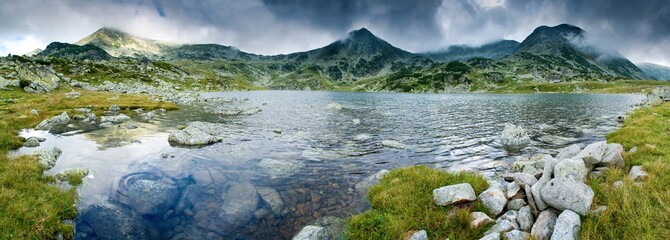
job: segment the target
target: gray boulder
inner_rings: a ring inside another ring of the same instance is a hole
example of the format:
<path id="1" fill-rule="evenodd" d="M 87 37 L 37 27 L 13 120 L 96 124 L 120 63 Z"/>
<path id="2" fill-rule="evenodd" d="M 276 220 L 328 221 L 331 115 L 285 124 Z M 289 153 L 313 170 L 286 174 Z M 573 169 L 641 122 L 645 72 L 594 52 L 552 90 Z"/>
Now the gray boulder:
<path id="1" fill-rule="evenodd" d="M 515 182 L 511 182 L 513 183 L 508 184 L 506 188 L 506 197 L 509 199 L 513 197 L 520 191 L 522 187 L 518 184 Z"/>
<path id="2" fill-rule="evenodd" d="M 501 234 L 497 232 L 493 232 L 493 233 L 488 234 L 478 240 L 500 240 L 500 238 Z"/>
<path id="3" fill-rule="evenodd" d="M 407 240 L 428 240 L 427 232 L 425 230 L 421 230 L 413 233 Z"/>
<path id="4" fill-rule="evenodd" d="M 531 236 L 536 239 L 541 240 L 548 240 L 550 239 L 555 227 L 557 216 L 556 212 L 552 210 L 545 210 L 540 213 L 538 217 L 531 230 Z"/>
<path id="5" fill-rule="evenodd" d="M 469 183 L 462 183 L 460 184 L 450 185 L 433 190 L 433 197 L 434 201 L 437 205 L 442 206 L 450 205 L 455 203 L 470 202 L 476 200 L 475 191 Z"/>
<path id="6" fill-rule="evenodd" d="M 630 171 L 629 173 L 629 177 L 634 181 L 643 180 L 645 180 L 648 175 L 648 173 L 647 172 L 643 170 L 642 166 L 633 166 Z"/>
<path id="7" fill-rule="evenodd" d="M 49 119 L 46 119 L 39 123 L 35 128 L 35 129 L 40 130 L 49 130 L 53 127 L 58 126 L 64 126 L 68 124 L 70 120 L 69 116 L 68 116 L 67 112 L 64 112 L 59 115 L 53 117 Z"/>
<path id="8" fill-rule="evenodd" d="M 556 159 L 560 160 L 565 159 L 572 158 L 576 156 L 580 153 L 581 149 L 581 144 L 574 144 L 560 150 L 558 154 L 556 155 Z"/>
<path id="9" fill-rule="evenodd" d="M 573 179 L 577 181 L 584 182 L 586 178 L 589 171 L 584 163 L 582 159 L 564 159 L 557 163 L 554 167 L 553 171 L 554 177 L 559 178 L 569 178 Z"/>
<path id="10" fill-rule="evenodd" d="M 575 240 L 579 239 L 579 233 L 581 226 L 580 216 L 574 212 L 569 210 L 565 210 L 557 218 L 553 233 L 551 237 L 552 240 Z"/>
<path id="11" fill-rule="evenodd" d="M 232 186 L 226 191 L 225 199 L 219 212 L 219 217 L 227 223 L 227 224 L 235 226 L 245 226 L 253 217 L 254 212 L 256 211 L 259 205 L 259 195 L 255 187 L 248 183 L 241 183 Z"/>
<path id="12" fill-rule="evenodd" d="M 303 227 L 301 231 L 292 238 L 294 240 L 322 240 L 326 239 L 326 232 L 324 228 L 319 226 L 313 226 L 309 225 L 304 227 Z"/>
<path id="13" fill-rule="evenodd" d="M 531 186 L 533 186 L 538 180 L 532 175 L 528 173 L 516 173 L 512 176 L 514 177 L 514 182 L 520 186 L 521 187 L 525 187 L 526 185 Z"/>
<path id="14" fill-rule="evenodd" d="M 470 213 L 470 227 L 474 229 L 479 228 L 483 226 L 492 222 L 493 222 L 493 219 L 492 219 L 486 214 L 482 212 L 474 212 Z"/>
<path id="15" fill-rule="evenodd" d="M 513 230 L 504 234 L 504 239 L 507 240 L 526 240 L 530 239 L 530 235 L 529 233 L 518 230 Z"/>
<path id="16" fill-rule="evenodd" d="M 492 233 L 499 233 L 503 234 L 510 231 L 515 229 L 515 225 L 511 222 L 508 220 L 504 219 L 500 219 L 497 223 L 493 225 L 490 229 L 485 232 L 484 235 L 488 235 Z"/>
<path id="17" fill-rule="evenodd" d="M 523 208 L 522 206 L 518 212 L 517 219 L 517 223 L 519 224 L 520 230 L 527 232 L 530 232 L 534 222 L 534 216 L 530 207 L 528 206 L 524 206 Z"/>
<path id="18" fill-rule="evenodd" d="M 145 224 L 138 218 L 133 217 L 129 211 L 116 205 L 107 196 L 95 195 L 89 202 L 88 206 L 83 207 L 78 218 L 77 229 L 79 231 L 86 228 L 88 236 L 95 236 L 96 239 L 110 240 L 117 239 L 146 239 L 150 238 L 149 232 Z"/>
<path id="19" fill-rule="evenodd" d="M 197 121 L 189 123 L 187 127 L 181 130 L 174 131 L 168 136 L 168 140 L 171 145 L 180 145 L 193 146 L 206 145 L 222 141 L 225 130 L 224 125 L 212 123 L 202 122 Z"/>
<path id="20" fill-rule="evenodd" d="M 41 165 L 45 167 L 47 171 L 48 170 L 54 167 L 59 157 L 62 153 L 62 150 L 59 148 L 54 146 L 54 147 L 49 148 L 35 151 L 32 155 L 36 157 Z"/>
<path id="21" fill-rule="evenodd" d="M 542 198 L 548 205 L 559 210 L 571 210 L 584 216 L 587 215 L 588 211 L 590 208 L 593 200 L 594 194 L 593 190 L 587 185 L 581 182 L 568 178 L 555 178 L 548 182 L 546 186 L 541 190 Z"/>
<path id="22" fill-rule="evenodd" d="M 479 196 L 482 203 L 487 209 L 490 213 L 496 216 L 503 212 L 502 211 L 507 203 L 507 199 L 501 187 L 497 185 L 492 185 L 486 190 L 482 192 Z"/>
<path id="23" fill-rule="evenodd" d="M 531 187 L 531 194 L 533 198 L 534 205 L 536 206 L 536 211 L 542 211 L 549 207 L 545 202 L 540 192 L 551 179 L 552 178 L 554 166 L 557 163 L 553 160 L 549 160 L 545 164 L 542 177 Z"/>
<path id="24" fill-rule="evenodd" d="M 103 123 L 107 123 L 107 122 L 115 124 L 119 124 L 132 119 L 128 116 L 124 114 L 116 114 L 118 115 L 110 116 L 103 116 L 100 118 L 100 122 Z"/>
<path id="25" fill-rule="evenodd" d="M 277 159 L 265 158 L 258 162 L 258 167 L 268 174 L 273 178 L 288 176 L 295 174 L 297 171 L 305 166 L 303 162 L 296 160 L 281 159 L 281 160 Z"/>
<path id="26" fill-rule="evenodd" d="M 524 171 L 527 167 L 532 167 L 536 169 L 543 169 L 546 162 L 554 160 L 554 159 L 551 155 L 545 154 L 538 154 L 526 159 L 521 159 L 514 162 L 510 165 L 510 170 L 514 172 L 520 172 Z"/>
<path id="27" fill-rule="evenodd" d="M 281 198 L 279 194 L 275 189 L 268 187 L 259 187 L 257 189 L 265 206 L 268 206 L 274 214 L 278 216 L 281 215 L 281 214 L 285 207 L 285 205 Z"/>
<path id="28" fill-rule="evenodd" d="M 355 189 L 360 193 L 363 195 L 367 196 L 367 193 L 371 187 L 375 185 L 385 176 L 391 171 L 384 169 L 383 169 L 372 175 L 367 177 L 360 182 L 355 185 Z"/>
<path id="29" fill-rule="evenodd" d="M 121 110 L 120 107 L 114 104 L 115 105 L 111 105 L 108 109 L 108 111 L 114 113 L 114 114 L 118 114 L 120 111 Z"/>
<path id="30" fill-rule="evenodd" d="M 511 124 L 506 124 L 505 127 L 500 136 L 500 140 L 502 145 L 506 148 L 517 149 L 522 148 L 530 144 L 530 138 L 526 130 L 519 126 Z"/>
<path id="31" fill-rule="evenodd" d="M 587 166 L 588 167 L 592 166 L 601 162 L 605 153 L 606 147 L 607 149 L 607 145 L 606 141 L 600 141 L 602 142 L 597 142 L 589 145 L 582 150 L 575 158 L 578 159 L 582 159 Z"/>
<path id="32" fill-rule="evenodd" d="M 599 166 L 614 167 L 624 167 L 625 163 L 622 154 L 624 151 L 623 145 L 615 143 L 607 144 L 607 146 L 602 161 L 597 165 Z"/>
<path id="33" fill-rule="evenodd" d="M 523 207 L 527 205 L 526 201 L 523 199 L 514 199 L 507 202 L 507 209 L 511 210 L 515 210 L 517 211 L 521 209 Z"/>

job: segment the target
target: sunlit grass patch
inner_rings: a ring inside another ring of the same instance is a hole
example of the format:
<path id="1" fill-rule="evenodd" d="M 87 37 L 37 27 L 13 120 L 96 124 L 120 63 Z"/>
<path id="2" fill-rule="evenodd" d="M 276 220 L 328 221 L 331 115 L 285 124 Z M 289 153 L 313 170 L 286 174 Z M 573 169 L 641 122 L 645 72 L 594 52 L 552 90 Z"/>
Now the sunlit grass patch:
<path id="1" fill-rule="evenodd" d="M 393 170 L 376 185 L 371 188 L 368 194 L 372 209 L 349 219 L 347 233 L 348 239 L 402 239 L 408 232 L 422 229 L 427 231 L 430 239 L 478 239 L 487 228 L 471 229 L 469 225 L 469 212 L 474 211 L 485 211 L 479 201 L 457 207 L 450 206 L 442 207 L 436 205 L 433 200 L 433 190 L 444 186 L 461 183 L 470 183 L 478 195 L 489 186 L 482 176 L 470 173 L 463 173 L 455 174 L 422 166 L 414 166 Z"/>
<path id="2" fill-rule="evenodd" d="M 627 166 L 642 165 L 649 175 L 646 180 L 641 183 L 633 183 L 628 177 L 627 169 L 610 169 L 604 177 L 590 180 L 589 185 L 596 191 L 594 205 L 607 205 L 609 209 L 602 214 L 588 217 L 584 220 L 581 235 L 581 239 L 666 239 L 670 234 L 670 102 L 658 106 L 636 110 L 625 122 L 621 128 L 607 135 L 607 141 L 621 143 L 626 150 L 637 146 L 638 151 L 624 155 Z M 613 183 L 622 179 L 624 183 L 622 187 L 614 187 Z"/>

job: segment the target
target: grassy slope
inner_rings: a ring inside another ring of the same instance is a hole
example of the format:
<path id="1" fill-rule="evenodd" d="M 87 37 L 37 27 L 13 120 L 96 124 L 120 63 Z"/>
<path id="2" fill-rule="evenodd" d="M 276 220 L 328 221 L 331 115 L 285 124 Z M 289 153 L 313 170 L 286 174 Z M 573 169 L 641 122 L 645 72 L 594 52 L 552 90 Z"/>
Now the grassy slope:
<path id="1" fill-rule="evenodd" d="M 53 184 L 55 180 L 53 176 L 43 175 L 43 168 L 32 156 L 22 156 L 10 159 L 7 155 L 7 151 L 21 146 L 23 141 L 17 134 L 18 129 L 33 127 L 43 119 L 77 107 L 85 107 L 90 105 L 93 110 L 99 113 L 112 104 L 116 104 L 122 108 L 138 108 L 153 109 L 158 108 L 175 109 L 176 105 L 160 102 L 150 102 L 148 96 L 129 95 L 97 92 L 82 92 L 82 97 L 75 99 L 65 99 L 65 90 L 47 94 L 34 94 L 26 93 L 20 90 L 0 91 L 2 98 L 12 98 L 16 103 L 0 102 L 0 232 L 0 239 L 51 239 L 59 232 L 63 232 L 65 238 L 71 238 L 73 231 L 72 226 L 62 224 L 61 220 L 74 218 L 76 214 L 75 204 L 77 196 L 75 190 L 64 191 Z M 29 113 L 32 108 L 40 111 L 40 115 L 36 116 Z"/>
<path id="2" fill-rule="evenodd" d="M 422 166 L 414 166 L 394 170 L 377 184 L 370 189 L 369 196 L 372 209 L 349 219 L 347 233 L 348 239 L 401 239 L 410 231 L 423 230 L 427 231 L 430 239 L 443 239 L 447 237 L 451 239 L 475 239 L 481 236 L 486 228 L 473 229 L 469 228 L 469 211 L 480 211 L 484 209 L 478 201 L 471 204 L 466 204 L 457 209 L 451 206 L 443 207 L 437 206 L 433 201 L 432 191 L 437 188 L 448 185 L 467 182 L 471 184 L 478 195 L 488 187 L 488 183 L 479 175 L 465 173 L 461 174 L 454 174 Z"/>
<path id="3" fill-rule="evenodd" d="M 584 219 L 581 239 L 666 239 L 670 234 L 670 102 L 661 105 L 637 110 L 627 119 L 622 127 L 607 136 L 608 141 L 621 143 L 627 149 L 638 147 L 638 152 L 625 155 L 627 166 L 640 165 L 650 174 L 647 180 L 640 186 L 634 185 L 627 177 L 627 171 L 618 169 L 610 170 L 604 178 L 591 180 L 589 184 L 594 190 L 596 194 L 594 204 L 608 206 L 608 211 L 601 215 Z M 613 188 L 611 183 L 624 179 L 624 186 L 620 188 Z"/>

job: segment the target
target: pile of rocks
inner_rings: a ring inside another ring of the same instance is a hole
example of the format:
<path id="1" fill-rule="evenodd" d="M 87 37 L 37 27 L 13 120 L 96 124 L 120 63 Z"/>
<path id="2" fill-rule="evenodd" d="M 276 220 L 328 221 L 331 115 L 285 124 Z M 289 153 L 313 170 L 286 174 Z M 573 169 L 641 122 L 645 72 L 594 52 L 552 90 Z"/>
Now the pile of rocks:
<path id="1" fill-rule="evenodd" d="M 606 205 L 592 209 L 594 192 L 585 182 L 588 177 L 599 177 L 607 168 L 624 167 L 623 155 L 624 149 L 620 144 L 613 143 L 609 144 L 603 141 L 594 143 L 581 150 L 581 145 L 574 145 L 564 148 L 554 157 L 547 155 L 538 155 L 531 158 L 518 161 L 511 165 L 511 172 L 502 174 L 502 180 L 490 181 L 490 187 L 477 196 L 471 186 L 467 183 L 452 185 L 435 189 L 433 193 L 435 203 L 440 206 L 475 201 L 478 197 L 489 213 L 477 212 L 471 213 L 471 227 L 478 228 L 493 223 L 482 239 L 566 239 L 578 239 L 581 223 L 580 216 L 606 211 Z M 646 174 L 639 165 L 631 169 L 630 177 L 634 180 L 643 179 Z M 488 216 L 494 216 L 496 220 Z"/>

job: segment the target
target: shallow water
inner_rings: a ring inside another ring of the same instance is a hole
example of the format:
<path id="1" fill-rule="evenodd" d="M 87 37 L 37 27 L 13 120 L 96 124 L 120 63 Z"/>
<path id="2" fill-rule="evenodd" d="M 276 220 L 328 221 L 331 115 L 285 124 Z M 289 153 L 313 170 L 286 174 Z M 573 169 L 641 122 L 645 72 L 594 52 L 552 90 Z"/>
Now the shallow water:
<path id="1" fill-rule="evenodd" d="M 137 123 L 140 128 L 131 130 L 119 127 L 84 133 L 54 135 L 40 131 L 24 130 L 23 136 L 42 136 L 48 139 L 38 148 L 22 148 L 17 153 L 27 153 L 50 146 L 59 146 L 64 151 L 52 173 L 72 168 L 87 168 L 92 172 L 79 189 L 81 200 L 77 231 L 78 238 L 90 238 L 98 234 L 119 234 L 113 229 L 100 230 L 93 221 L 122 219 L 120 225 L 132 225 L 141 230 L 124 232 L 156 239 L 208 238 L 243 239 L 288 239 L 306 224 L 324 216 L 345 217 L 365 209 L 366 205 L 353 187 L 360 180 L 380 170 L 410 165 L 427 165 L 448 170 L 471 170 L 490 175 L 518 157 L 541 153 L 555 153 L 557 149 L 573 143 L 588 143 L 604 139 L 605 134 L 618 126 L 616 118 L 642 99 L 639 95 L 542 94 L 520 95 L 489 95 L 467 94 L 458 95 L 330 92 L 259 91 L 243 92 L 207 93 L 208 97 L 247 98 L 251 100 L 234 103 L 243 107 L 260 107 L 262 112 L 249 116 L 218 116 L 198 106 L 185 106 L 180 110 L 163 115 L 152 124 Z M 229 129 L 224 142 L 201 148 L 171 147 L 166 136 L 179 125 L 195 120 L 222 123 Z M 533 140 L 530 146 L 518 152 L 510 153 L 502 149 L 497 138 L 507 122 L 523 126 L 530 131 Z M 247 189 L 275 188 L 286 207 L 275 214 L 268 205 L 251 197 L 244 198 Z M 89 213 L 97 209 L 88 207 L 99 201 L 102 195 L 119 210 L 112 216 Z M 293 163 L 292 167 L 281 169 L 277 167 L 262 168 L 258 165 L 262 161 Z M 381 145 L 381 140 L 395 140 L 407 145 L 406 149 L 392 149 Z M 344 109 L 328 108 L 328 103 L 340 103 Z M 130 143 L 134 138 L 142 143 Z"/>

